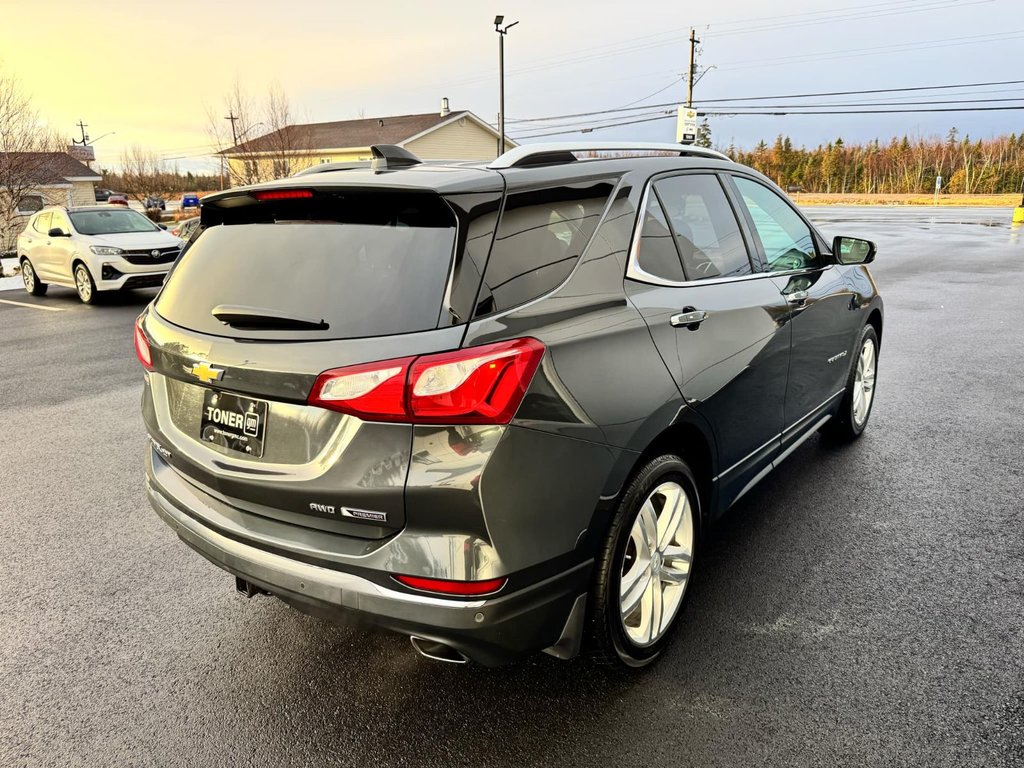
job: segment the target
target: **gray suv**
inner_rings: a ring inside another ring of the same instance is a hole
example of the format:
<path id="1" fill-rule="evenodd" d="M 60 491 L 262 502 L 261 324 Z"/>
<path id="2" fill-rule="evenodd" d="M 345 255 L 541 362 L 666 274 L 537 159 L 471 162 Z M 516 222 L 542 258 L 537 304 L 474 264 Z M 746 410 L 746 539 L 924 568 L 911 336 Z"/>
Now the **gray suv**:
<path id="1" fill-rule="evenodd" d="M 245 595 L 270 594 L 301 610 L 328 618 L 357 617 L 410 636 L 418 652 L 435 659 L 500 664 L 541 650 L 566 659 L 584 650 L 604 662 L 640 667 L 656 659 L 678 623 L 702 540 L 715 520 L 820 427 L 845 440 L 859 436 L 871 415 L 883 306 L 867 266 L 876 250 L 868 241 L 841 237 L 828 244 L 770 180 L 718 153 L 684 145 L 607 144 L 522 146 L 487 164 L 426 164 L 399 147 L 377 146 L 367 167 L 319 167 L 290 179 L 217 193 L 202 200 L 201 229 L 184 250 L 158 296 L 137 321 L 134 345 L 146 372 L 142 413 L 152 441 L 147 454 L 147 494 L 156 511 L 188 545 L 232 575 Z"/>

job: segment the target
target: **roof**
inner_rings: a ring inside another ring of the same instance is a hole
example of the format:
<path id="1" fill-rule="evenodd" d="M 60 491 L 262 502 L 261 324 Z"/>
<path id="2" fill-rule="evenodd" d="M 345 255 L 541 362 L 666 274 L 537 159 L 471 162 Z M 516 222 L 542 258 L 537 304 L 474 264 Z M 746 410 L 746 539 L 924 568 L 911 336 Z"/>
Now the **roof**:
<path id="1" fill-rule="evenodd" d="M 286 150 L 294 151 L 308 149 L 312 150 L 357 147 L 366 147 L 376 144 L 399 144 L 451 121 L 467 116 L 497 135 L 493 128 L 467 110 L 442 115 L 437 112 L 321 123 L 313 123 L 289 126 L 240 144 L 223 151 L 223 154 L 237 154 Z"/>
<path id="2" fill-rule="evenodd" d="M 60 184 L 72 179 L 80 179 L 98 181 L 103 177 L 65 152 L 14 152 L 12 153 L 0 153 L 0 165 L 8 163 L 26 169 L 34 183 L 39 185 Z"/>

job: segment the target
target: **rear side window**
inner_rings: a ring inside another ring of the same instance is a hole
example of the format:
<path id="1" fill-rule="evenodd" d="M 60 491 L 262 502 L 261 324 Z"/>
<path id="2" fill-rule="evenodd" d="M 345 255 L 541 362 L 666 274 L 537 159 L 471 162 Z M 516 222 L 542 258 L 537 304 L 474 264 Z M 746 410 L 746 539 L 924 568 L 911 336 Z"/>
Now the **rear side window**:
<path id="1" fill-rule="evenodd" d="M 674 231 L 687 280 L 698 280 L 746 275 L 753 271 L 739 226 L 720 181 L 715 175 L 688 174 L 661 179 L 655 183 L 654 188 L 664 207 Z"/>
<path id="2" fill-rule="evenodd" d="M 680 283 L 685 280 L 678 252 L 665 214 L 656 194 L 648 194 L 638 253 L 638 265 L 647 274 Z"/>
<path id="3" fill-rule="evenodd" d="M 559 285 L 568 277 L 593 234 L 614 186 L 611 182 L 566 185 L 514 193 L 507 196 L 484 275 L 474 316 L 478 317 L 512 308 L 548 293 Z"/>
<path id="4" fill-rule="evenodd" d="M 314 199 L 256 203 L 216 211 L 219 226 L 210 226 L 187 247 L 156 301 L 155 310 L 170 322 L 204 333 L 245 338 L 332 339 L 367 337 L 415 332 L 436 328 L 444 299 L 456 233 L 456 219 L 451 209 L 436 194 L 346 190 L 316 193 Z"/>

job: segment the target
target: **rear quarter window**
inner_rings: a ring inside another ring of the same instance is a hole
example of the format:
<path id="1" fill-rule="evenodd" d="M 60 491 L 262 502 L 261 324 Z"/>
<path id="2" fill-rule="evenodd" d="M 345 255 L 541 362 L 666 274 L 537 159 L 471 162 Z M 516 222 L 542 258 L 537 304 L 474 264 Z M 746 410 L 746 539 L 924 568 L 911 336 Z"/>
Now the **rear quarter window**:
<path id="1" fill-rule="evenodd" d="M 474 316 L 479 317 L 509 309 L 537 298 L 553 290 L 567 278 L 593 235 L 614 186 L 611 181 L 573 185 L 563 185 L 513 193 L 507 196 L 487 263 Z"/>

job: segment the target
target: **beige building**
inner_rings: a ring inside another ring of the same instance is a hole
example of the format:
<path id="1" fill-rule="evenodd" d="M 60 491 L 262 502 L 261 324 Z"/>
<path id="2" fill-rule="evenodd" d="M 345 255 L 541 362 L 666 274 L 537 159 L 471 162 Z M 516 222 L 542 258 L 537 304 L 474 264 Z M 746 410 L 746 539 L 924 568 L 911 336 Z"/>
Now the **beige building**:
<path id="1" fill-rule="evenodd" d="M 285 177 L 318 163 L 371 160 L 370 146 L 374 144 L 391 144 L 403 147 L 422 159 L 467 160 L 491 160 L 498 155 L 498 132 L 470 111 L 449 112 L 445 106 L 440 112 L 289 126 L 230 148 L 221 154 L 227 159 L 233 184 L 240 184 Z M 518 146 L 506 137 L 505 150 Z"/>
<path id="2" fill-rule="evenodd" d="M 11 248 L 27 217 L 46 205 L 78 206 L 95 204 L 95 185 L 103 177 L 65 152 L 0 153 L 0 252 Z"/>

